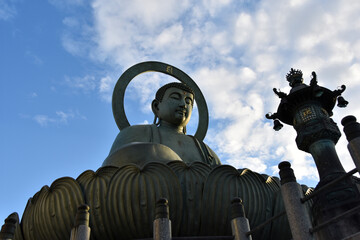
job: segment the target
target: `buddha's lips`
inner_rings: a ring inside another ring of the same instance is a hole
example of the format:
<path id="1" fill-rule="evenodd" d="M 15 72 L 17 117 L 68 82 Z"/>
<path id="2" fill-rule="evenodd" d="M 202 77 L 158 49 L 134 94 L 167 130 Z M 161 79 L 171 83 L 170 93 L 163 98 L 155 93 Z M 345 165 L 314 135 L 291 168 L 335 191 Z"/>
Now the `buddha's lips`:
<path id="1" fill-rule="evenodd" d="M 187 112 L 187 110 L 185 109 L 177 109 L 176 112 L 180 114 L 185 115 Z"/>

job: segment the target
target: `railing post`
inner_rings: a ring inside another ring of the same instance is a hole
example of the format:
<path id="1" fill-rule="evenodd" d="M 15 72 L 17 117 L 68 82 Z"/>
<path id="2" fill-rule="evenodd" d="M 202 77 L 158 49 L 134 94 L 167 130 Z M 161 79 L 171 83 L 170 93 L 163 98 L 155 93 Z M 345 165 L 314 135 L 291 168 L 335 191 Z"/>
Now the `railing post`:
<path id="1" fill-rule="evenodd" d="M 279 168 L 280 170 L 279 174 L 281 179 L 281 191 L 285 208 L 290 226 L 292 234 L 294 240 L 310 240 L 315 239 L 310 232 L 311 224 L 310 218 L 305 206 L 301 203 L 301 199 L 303 195 L 301 187 L 297 182 L 292 168 L 289 162 L 284 161 L 279 164 Z"/>
<path id="2" fill-rule="evenodd" d="M 171 221 L 169 218 L 169 211 L 168 200 L 165 198 L 161 198 L 156 202 L 155 215 L 155 219 L 153 223 L 153 239 L 156 240 L 171 240 L 172 236 L 171 231 Z"/>
<path id="3" fill-rule="evenodd" d="M 360 124 L 357 122 L 355 117 L 350 115 L 343 118 L 341 122 L 344 127 L 344 132 L 348 141 L 349 141 L 348 145 L 348 149 L 357 169 L 359 173 L 360 171 Z"/>
<path id="4" fill-rule="evenodd" d="M 5 220 L 3 225 L 2 226 L 0 234 L 0 240 L 11 240 L 14 238 L 16 226 L 18 219 L 17 213 L 12 213 L 12 214 L 8 216 Z"/>
<path id="5" fill-rule="evenodd" d="M 250 230 L 249 222 L 245 215 L 244 207 L 240 198 L 234 198 L 231 203 L 231 223 L 232 233 L 234 237 L 234 240 L 252 240 L 252 239 L 251 235 L 248 236 L 247 234 Z"/>
<path id="6" fill-rule="evenodd" d="M 75 225 L 71 232 L 70 240 L 89 240 L 90 238 L 90 232 L 91 230 L 89 226 L 89 206 L 84 204 L 85 205 L 80 205 L 76 214 Z"/>

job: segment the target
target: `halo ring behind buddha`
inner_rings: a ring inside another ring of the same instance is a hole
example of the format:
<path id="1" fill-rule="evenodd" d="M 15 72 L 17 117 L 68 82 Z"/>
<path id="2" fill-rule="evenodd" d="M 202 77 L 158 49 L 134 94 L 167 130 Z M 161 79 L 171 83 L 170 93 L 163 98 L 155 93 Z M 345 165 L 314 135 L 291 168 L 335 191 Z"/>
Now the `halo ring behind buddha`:
<path id="1" fill-rule="evenodd" d="M 199 120 L 197 130 L 194 136 L 201 141 L 205 138 L 208 127 L 209 117 L 207 105 L 204 97 L 201 91 L 195 82 L 185 73 L 179 69 L 175 67 L 165 63 L 153 61 L 148 61 L 134 65 L 128 69 L 121 75 L 116 84 L 114 90 L 112 98 L 112 105 L 113 113 L 117 126 L 121 130 L 131 125 L 130 124 L 125 114 L 124 101 L 125 91 L 130 81 L 138 75 L 147 72 L 151 71 L 164 73 L 176 78 L 183 83 L 189 86 L 195 93 L 195 100 L 197 104 L 198 108 Z"/>

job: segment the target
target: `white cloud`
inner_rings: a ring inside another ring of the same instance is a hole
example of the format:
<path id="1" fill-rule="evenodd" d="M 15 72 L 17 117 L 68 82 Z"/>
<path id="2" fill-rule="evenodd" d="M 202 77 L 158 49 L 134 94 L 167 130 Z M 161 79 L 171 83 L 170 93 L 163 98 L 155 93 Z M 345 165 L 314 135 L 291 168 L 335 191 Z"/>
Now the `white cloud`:
<path id="1" fill-rule="evenodd" d="M 176 43 L 182 38 L 183 30 L 183 26 L 179 24 L 175 24 L 177 25 L 173 25 L 168 28 L 164 29 L 157 37 L 155 43 L 159 49 L 162 48 L 169 48 L 177 45 Z"/>
<path id="2" fill-rule="evenodd" d="M 114 1 L 106 1 L 106 3 L 100 0 L 95 0 L 92 5 L 96 19 L 95 28 L 97 32 L 95 37 L 98 48 L 98 55 L 102 55 L 106 59 L 114 60 L 117 64 L 126 62 L 129 64 L 146 59 L 145 55 L 154 53 L 155 49 L 153 45 L 147 43 L 155 43 L 164 28 L 169 28 L 169 32 L 164 32 L 160 40 L 167 42 L 170 33 L 174 33 L 180 30 L 176 26 L 176 20 L 184 10 L 188 8 L 188 1 L 183 1 L 179 2 L 174 0 L 168 1 L 132 1 L 128 2 Z M 177 47 L 174 43 L 171 47 Z M 172 24 L 176 27 L 171 28 Z M 169 48 L 165 50 L 170 50 L 173 48 Z"/>
<path id="3" fill-rule="evenodd" d="M 214 35 L 212 39 L 211 43 L 215 51 L 216 50 L 219 54 L 223 55 L 225 55 L 229 54 L 232 49 L 231 44 L 229 44 L 229 38 L 228 34 L 224 31 L 225 32 L 220 32 Z"/>
<path id="4" fill-rule="evenodd" d="M 252 17 L 250 14 L 246 13 L 240 13 L 235 23 L 235 32 L 234 39 L 236 44 L 243 45 L 249 41 L 250 39 L 250 35 L 254 27 L 252 21 Z"/>
<path id="5" fill-rule="evenodd" d="M 281 160 L 291 161 L 298 179 L 315 179 L 317 175 L 311 158 L 297 149 L 294 139 L 296 134 L 292 127 L 287 126 L 279 132 L 273 132 L 270 121 L 264 118 L 265 112 L 275 112 L 280 101 L 272 92 L 273 86 L 285 92 L 290 90 L 284 77 L 291 67 L 303 69 L 305 82 L 309 82 L 312 70 L 317 72 L 319 84 L 332 90 L 344 83 L 349 87 L 343 96 L 350 101 L 349 109 L 334 114 L 360 114 L 356 103 L 360 89 L 359 73 L 360 47 L 360 2 L 356 0 L 349 1 L 345 4 L 339 0 L 327 1 L 326 5 L 319 1 L 280 0 L 276 1 L 179 1 L 137 1 L 93 0 L 92 5 L 94 14 L 93 25 L 84 24 L 78 19 L 66 18 L 64 22 L 68 31 L 64 36 L 64 45 L 68 51 L 108 64 L 110 73 L 115 68 L 124 70 L 133 64 L 146 60 L 157 60 L 166 62 L 176 66 L 188 73 L 199 85 L 208 101 L 211 123 L 207 140 L 225 162 L 244 167 L 253 166 L 258 171 L 265 171 L 271 175 Z M 132 100 L 139 99 L 143 112 L 150 112 L 149 106 L 154 92 L 164 81 L 155 75 L 151 76 L 137 77 L 128 88 L 128 97 Z M 109 98 L 113 82 L 107 77 L 91 80 L 90 89 L 98 89 L 101 94 Z M 345 157 L 345 146 L 341 146 L 340 155 Z M 77 85 L 82 86 L 82 80 Z"/>
<path id="6" fill-rule="evenodd" d="M 213 17 L 222 12 L 223 8 L 225 8 L 231 4 L 232 0 L 211 0 L 209 1 L 207 0 L 202 2 L 204 8 L 209 12 L 212 17 L 213 15 Z"/>
<path id="7" fill-rule="evenodd" d="M 107 20 L 111 21 L 115 20 L 119 20 L 116 25 L 111 27 L 121 26 L 129 22 L 121 22 L 121 20 L 134 20 L 133 24 L 144 27 L 146 27 L 145 31 L 148 30 L 152 31 L 163 24 L 167 24 L 168 22 L 173 20 L 177 18 L 189 5 L 188 1 L 183 1 L 179 2 L 175 0 L 168 0 L 146 1 L 139 0 L 129 1 L 120 1 L 110 0 L 105 2 L 101 0 L 96 0 L 92 2 L 92 6 L 95 11 L 96 16 L 103 20 Z"/>

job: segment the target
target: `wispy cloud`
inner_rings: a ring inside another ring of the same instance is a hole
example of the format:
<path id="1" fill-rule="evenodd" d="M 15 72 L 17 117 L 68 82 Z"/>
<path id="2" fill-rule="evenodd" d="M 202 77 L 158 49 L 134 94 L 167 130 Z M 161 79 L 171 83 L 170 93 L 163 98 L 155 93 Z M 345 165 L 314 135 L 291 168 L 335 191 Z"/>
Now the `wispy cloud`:
<path id="1" fill-rule="evenodd" d="M 30 92 L 32 93 L 28 94 L 29 97 L 34 98 L 38 97 L 38 94 L 35 92 Z"/>
<path id="2" fill-rule="evenodd" d="M 73 77 L 65 76 L 65 84 L 73 90 L 85 93 L 97 93 L 103 101 L 110 102 L 112 98 L 112 94 L 116 81 L 118 77 L 113 74 L 109 75 L 101 76 L 90 75 L 86 75 L 81 77 Z"/>
<path id="3" fill-rule="evenodd" d="M 42 114 L 38 114 L 33 117 L 33 120 L 43 127 L 54 125 L 68 124 L 68 121 L 72 119 L 79 119 L 86 120 L 86 117 L 82 115 L 77 111 L 74 111 L 71 110 L 67 111 L 56 111 L 55 114 L 51 115 L 52 116 Z"/>
<path id="4" fill-rule="evenodd" d="M 17 11 L 13 2 L 15 1 L 11 0 L 1 0 L 0 3 L 0 20 L 9 20 L 15 17 L 17 13 Z"/>
<path id="5" fill-rule="evenodd" d="M 100 78 L 99 91 L 99 92 L 102 98 L 103 99 L 108 102 L 111 102 L 111 95 L 114 88 L 116 82 L 116 78 L 108 76 L 107 76 Z"/>
<path id="6" fill-rule="evenodd" d="M 70 77 L 66 76 L 65 79 L 65 83 L 70 87 L 84 92 L 88 92 L 92 91 L 96 89 L 97 83 L 95 77 L 90 75 L 86 75 L 82 77 Z"/>
<path id="7" fill-rule="evenodd" d="M 54 123 L 58 120 L 55 118 L 50 118 L 49 116 L 45 115 L 37 114 L 39 115 L 36 115 L 32 118 L 41 126 L 46 126 L 50 123 Z"/>
<path id="8" fill-rule="evenodd" d="M 50 4 L 51 4 L 59 8 L 64 9 L 68 9 L 72 7 L 79 6 L 83 5 L 85 1 L 83 0 L 48 0 Z"/>
<path id="9" fill-rule="evenodd" d="M 36 65 L 40 66 L 41 65 L 43 64 L 43 60 L 37 55 L 34 53 L 30 51 L 26 51 L 25 54 L 25 55 L 30 61 Z"/>

